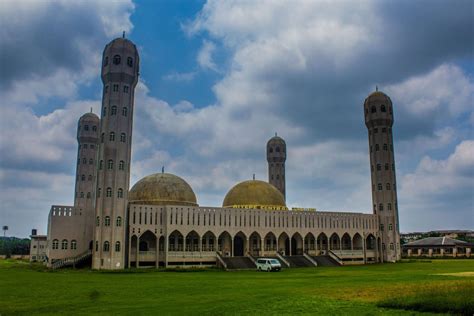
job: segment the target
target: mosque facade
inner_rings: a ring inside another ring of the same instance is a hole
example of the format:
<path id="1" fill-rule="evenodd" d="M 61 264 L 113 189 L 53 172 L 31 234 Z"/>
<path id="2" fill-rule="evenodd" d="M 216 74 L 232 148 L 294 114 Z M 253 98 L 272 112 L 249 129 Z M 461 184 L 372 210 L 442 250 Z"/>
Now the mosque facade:
<path id="1" fill-rule="evenodd" d="M 259 257 L 275 257 L 290 266 L 305 262 L 315 265 L 325 257 L 338 264 L 361 264 L 381 262 L 395 262 L 401 257 L 392 130 L 393 120 L 392 102 L 388 96 L 379 91 L 369 94 L 364 103 L 364 117 L 368 131 L 373 205 L 371 214 L 347 212 L 325 212 L 310 208 L 288 208 L 286 204 L 286 179 L 285 166 L 287 151 L 285 140 L 275 134 L 266 144 L 266 155 L 268 166 L 268 182 L 257 180 L 242 181 L 231 188 L 225 197 L 221 207 L 199 206 L 191 186 L 181 177 L 163 171 L 145 177 L 130 187 L 130 170 L 134 106 L 134 93 L 139 73 L 139 56 L 136 46 L 128 39 L 118 38 L 106 45 L 103 54 L 101 75 L 103 84 L 101 118 L 92 113 L 85 113 L 78 121 L 77 134 L 78 146 L 74 206 L 52 205 L 49 215 L 45 256 L 47 265 L 55 268 L 92 258 L 92 269 L 121 269 L 136 267 L 230 265 L 233 260 L 246 259 L 252 261 Z"/>

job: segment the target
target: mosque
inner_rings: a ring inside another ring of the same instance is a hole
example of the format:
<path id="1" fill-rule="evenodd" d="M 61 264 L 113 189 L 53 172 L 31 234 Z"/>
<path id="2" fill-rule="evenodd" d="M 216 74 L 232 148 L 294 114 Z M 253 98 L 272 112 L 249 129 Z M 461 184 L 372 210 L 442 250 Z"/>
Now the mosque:
<path id="1" fill-rule="evenodd" d="M 401 257 L 392 128 L 393 122 L 392 101 L 383 92 L 375 91 L 367 97 L 363 106 L 365 121 L 368 130 L 373 206 L 371 214 L 347 212 L 325 212 L 310 208 L 288 208 L 286 204 L 285 169 L 287 150 L 285 140 L 275 134 L 266 145 L 266 156 L 268 164 L 268 182 L 253 180 L 244 181 L 233 186 L 224 198 L 221 207 L 200 206 L 191 186 L 183 178 L 162 171 L 145 177 L 130 187 L 130 170 L 134 106 L 134 95 L 139 73 L 139 57 L 136 45 L 126 38 L 117 38 L 106 45 L 103 54 L 101 74 L 103 89 L 101 118 L 92 113 L 86 113 L 79 119 L 77 129 L 78 150 L 74 206 L 53 205 L 49 213 L 47 236 L 32 235 L 32 257 L 43 258 L 48 266 L 54 268 L 77 264 L 84 260 L 91 260 L 93 269 L 124 269 L 132 267 L 191 266 L 251 267 L 257 257 L 276 257 L 286 266 L 310 266 L 332 262 L 339 265 L 384 262 L 395 262 Z M 40 247 L 45 250 L 43 254 L 37 253 Z"/>

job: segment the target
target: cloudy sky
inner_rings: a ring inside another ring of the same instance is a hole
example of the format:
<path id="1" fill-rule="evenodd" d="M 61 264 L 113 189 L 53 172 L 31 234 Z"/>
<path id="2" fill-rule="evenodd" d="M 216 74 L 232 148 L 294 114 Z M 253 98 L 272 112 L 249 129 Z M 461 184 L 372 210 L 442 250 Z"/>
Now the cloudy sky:
<path id="1" fill-rule="evenodd" d="M 394 130 L 401 231 L 474 228 L 474 113 L 473 1 L 409 1 L 175 1 L 7 1 L 0 2 L 0 98 L 2 112 L 0 116 L 0 224 L 10 226 L 9 235 L 27 236 L 33 227 L 45 234 L 50 205 L 72 205 L 77 144 L 75 137 L 77 118 L 92 108 L 97 114 L 101 102 L 100 59 L 104 45 L 124 32 L 139 48 L 141 59 L 141 78 L 136 91 L 133 143 L 132 184 L 144 176 L 165 169 L 186 179 L 194 189 L 200 205 L 220 206 L 226 193 L 235 183 L 251 178 L 266 179 L 265 144 L 275 131 L 286 140 L 288 148 L 287 171 L 287 198 L 289 206 L 314 207 L 320 210 L 371 212 L 371 192 L 367 134 L 363 116 L 363 101 L 377 86 L 390 96 L 394 104 Z"/>

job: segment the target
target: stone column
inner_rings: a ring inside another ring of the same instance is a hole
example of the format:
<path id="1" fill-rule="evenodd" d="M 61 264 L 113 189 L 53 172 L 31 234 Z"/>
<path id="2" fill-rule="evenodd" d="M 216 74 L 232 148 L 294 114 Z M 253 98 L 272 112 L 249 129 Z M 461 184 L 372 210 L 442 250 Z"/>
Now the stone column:
<path id="1" fill-rule="evenodd" d="M 168 260 L 169 242 L 169 237 L 168 235 L 164 235 L 164 265 L 166 269 L 168 265 Z"/>
<path id="2" fill-rule="evenodd" d="M 234 239 L 235 238 L 231 237 L 231 257 L 234 257 Z"/>
<path id="3" fill-rule="evenodd" d="M 137 239 L 136 252 L 136 268 L 139 268 L 139 243 L 140 245 L 139 239 L 140 241 L 139 235 L 137 235 Z"/>
<path id="4" fill-rule="evenodd" d="M 158 269 L 159 265 L 159 238 L 160 237 L 156 236 L 156 240 L 155 249 L 156 253 L 155 254 L 155 260 L 156 260 L 155 264 L 155 268 Z"/>
<path id="5" fill-rule="evenodd" d="M 453 251 L 453 257 L 456 257 L 457 255 L 457 249 L 458 248 L 454 247 L 452 253 Z"/>
<path id="6" fill-rule="evenodd" d="M 261 238 L 260 243 L 261 241 L 261 248 L 260 246 L 261 252 L 260 254 L 263 258 L 265 255 L 265 242 L 264 238 Z"/>
<path id="7" fill-rule="evenodd" d="M 408 249 L 407 252 L 409 258 L 412 254 L 412 249 Z"/>
<path id="8" fill-rule="evenodd" d="M 431 257 L 433 256 L 433 249 L 430 248 L 428 252 L 428 256 Z"/>
<path id="9" fill-rule="evenodd" d="M 292 244 L 291 237 L 289 237 L 289 254 L 284 254 L 287 255 L 291 256 L 292 254 Z"/>
<path id="10" fill-rule="evenodd" d="M 247 236 L 246 240 L 246 244 L 244 248 L 245 254 L 244 252 L 244 256 L 247 256 L 250 251 L 251 247 L 250 249 L 250 244 L 249 240 L 250 240 Z"/>

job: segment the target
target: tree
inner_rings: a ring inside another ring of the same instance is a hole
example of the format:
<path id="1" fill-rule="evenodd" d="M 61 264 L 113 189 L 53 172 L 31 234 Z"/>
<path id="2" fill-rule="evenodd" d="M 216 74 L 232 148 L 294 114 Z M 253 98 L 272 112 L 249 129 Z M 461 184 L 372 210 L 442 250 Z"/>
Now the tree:
<path id="1" fill-rule="evenodd" d="M 7 226 L 3 226 L 4 236 L 5 238 L 6 235 L 6 231 L 10 228 Z"/>

